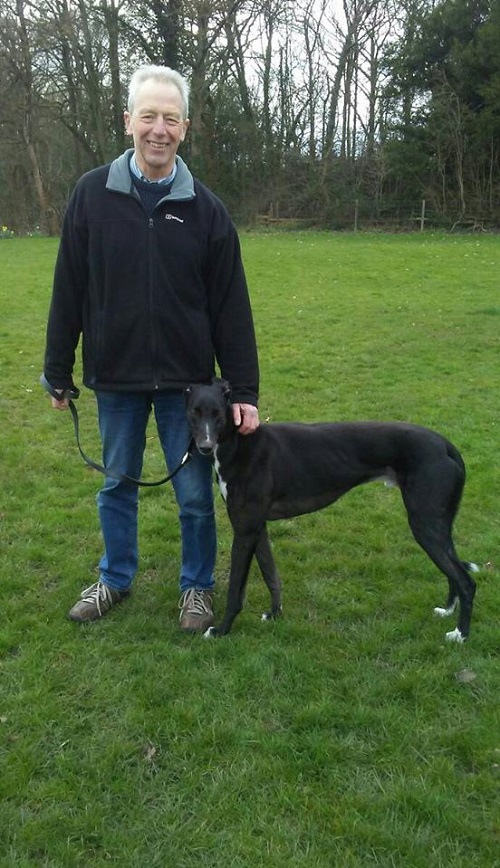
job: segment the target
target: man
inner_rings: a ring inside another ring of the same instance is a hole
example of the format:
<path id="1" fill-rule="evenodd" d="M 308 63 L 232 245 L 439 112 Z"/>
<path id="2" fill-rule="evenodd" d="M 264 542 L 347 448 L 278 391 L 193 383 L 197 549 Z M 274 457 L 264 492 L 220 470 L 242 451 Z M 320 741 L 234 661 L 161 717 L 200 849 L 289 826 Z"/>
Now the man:
<path id="1" fill-rule="evenodd" d="M 218 198 L 194 177 L 176 152 L 188 129 L 188 85 L 181 75 L 168 67 L 147 66 L 139 68 L 131 78 L 125 124 L 135 146 L 110 164 L 91 171 L 79 180 L 68 204 L 55 271 L 53 292 L 48 322 L 44 374 L 56 390 L 71 388 L 76 347 L 82 334 L 83 382 L 96 393 L 104 466 L 137 479 L 141 474 L 148 416 L 154 412 L 158 432 L 169 470 L 178 466 L 191 437 L 185 413 L 183 391 L 190 382 L 210 382 L 217 362 L 222 376 L 231 383 L 234 419 L 242 435 L 251 435 L 258 425 L 258 360 L 252 316 L 237 234 L 226 210 Z M 182 630 L 204 632 L 214 621 L 212 599 L 216 543 L 210 460 L 196 453 L 172 480 L 179 509 L 182 546 L 180 624 Z M 84 591 L 68 616 L 75 621 L 92 621 L 102 616 L 128 595 L 138 566 L 137 524 L 138 487 L 108 476 L 96 499 L 104 543 L 99 580 Z M 52 399 L 54 409 L 66 409 L 68 401 Z"/>

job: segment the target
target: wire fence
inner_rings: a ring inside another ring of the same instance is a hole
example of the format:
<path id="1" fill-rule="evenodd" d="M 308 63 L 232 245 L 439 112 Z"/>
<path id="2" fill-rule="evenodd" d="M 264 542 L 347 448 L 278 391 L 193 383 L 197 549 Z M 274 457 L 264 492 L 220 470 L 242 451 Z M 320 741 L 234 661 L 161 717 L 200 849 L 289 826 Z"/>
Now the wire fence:
<path id="1" fill-rule="evenodd" d="M 497 214 L 485 213 L 473 209 L 462 213 L 456 209 L 445 211 L 436 209 L 425 199 L 414 201 L 376 201 L 355 199 L 349 203 L 343 202 L 332 208 L 326 213 L 309 216 L 302 214 L 296 215 L 287 210 L 282 213 L 276 205 L 271 206 L 267 213 L 258 213 L 253 222 L 261 227 L 288 229 L 310 228 L 314 227 L 341 230 L 359 231 L 363 230 L 410 231 L 424 232 L 425 230 L 436 229 L 451 232 L 468 232 L 472 233 L 494 231 L 500 231 L 500 208 Z"/>

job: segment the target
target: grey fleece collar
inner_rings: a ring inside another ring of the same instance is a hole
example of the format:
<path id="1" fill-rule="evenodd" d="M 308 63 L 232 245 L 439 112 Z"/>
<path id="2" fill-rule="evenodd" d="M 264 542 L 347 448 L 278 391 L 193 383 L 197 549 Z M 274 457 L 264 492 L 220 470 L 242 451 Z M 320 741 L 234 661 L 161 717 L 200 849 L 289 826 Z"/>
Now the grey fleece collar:
<path id="1" fill-rule="evenodd" d="M 134 149 L 129 149 L 111 163 L 106 184 L 106 189 L 131 195 L 137 195 L 130 174 L 129 161 Z M 176 156 L 177 171 L 168 198 L 171 201 L 189 200 L 195 198 L 194 183 L 193 177 L 187 166 L 179 156 Z"/>

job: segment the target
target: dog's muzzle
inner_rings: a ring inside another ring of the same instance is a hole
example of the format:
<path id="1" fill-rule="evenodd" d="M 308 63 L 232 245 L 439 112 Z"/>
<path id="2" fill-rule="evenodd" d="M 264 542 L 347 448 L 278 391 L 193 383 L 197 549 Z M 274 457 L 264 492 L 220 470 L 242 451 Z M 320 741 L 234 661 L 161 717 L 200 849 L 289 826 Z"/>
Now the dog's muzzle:
<path id="1" fill-rule="evenodd" d="M 197 448 L 201 455 L 208 456 L 212 454 L 213 454 L 214 448 L 212 444 L 208 444 L 205 443 L 201 444 L 197 444 Z"/>
<path id="2" fill-rule="evenodd" d="M 217 443 L 215 435 L 211 427 L 207 424 L 201 426 L 201 430 L 195 433 L 194 437 L 197 449 L 202 455 L 207 456 L 213 454 Z"/>

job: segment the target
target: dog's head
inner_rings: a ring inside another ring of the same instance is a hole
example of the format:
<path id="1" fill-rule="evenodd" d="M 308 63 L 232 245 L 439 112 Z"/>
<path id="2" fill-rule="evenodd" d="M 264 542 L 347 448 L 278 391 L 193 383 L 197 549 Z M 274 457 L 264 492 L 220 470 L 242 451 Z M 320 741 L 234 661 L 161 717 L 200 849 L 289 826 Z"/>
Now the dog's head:
<path id="1" fill-rule="evenodd" d="M 230 424 L 232 419 L 230 399 L 231 389 L 229 383 L 223 379 L 215 378 L 210 385 L 198 384 L 191 385 L 185 390 L 186 402 L 186 411 L 192 434 L 196 447 L 201 454 L 208 455 L 213 453 L 221 436 Z"/>

